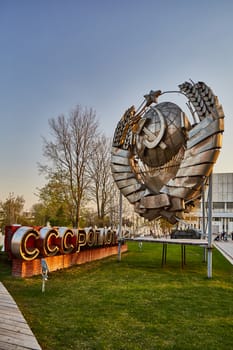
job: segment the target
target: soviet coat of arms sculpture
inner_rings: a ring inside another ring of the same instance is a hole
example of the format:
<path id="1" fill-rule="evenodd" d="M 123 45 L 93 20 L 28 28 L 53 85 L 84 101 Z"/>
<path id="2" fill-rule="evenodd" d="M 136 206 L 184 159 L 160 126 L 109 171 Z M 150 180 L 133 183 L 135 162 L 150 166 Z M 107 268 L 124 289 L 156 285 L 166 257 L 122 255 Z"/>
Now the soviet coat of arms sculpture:
<path id="1" fill-rule="evenodd" d="M 204 82 L 193 83 L 189 81 L 179 85 L 179 92 L 185 95 L 188 100 L 188 105 L 192 118 L 192 123 L 178 105 L 170 102 L 164 102 L 158 103 L 159 96 L 163 94 L 160 90 L 151 92 L 145 96 L 145 101 L 137 112 L 133 106 L 128 109 L 118 123 L 113 139 L 111 165 L 113 177 L 120 191 L 134 207 L 135 211 L 145 218 L 151 220 L 159 217 L 163 217 L 173 224 L 183 217 L 184 212 L 189 212 L 196 202 L 200 200 L 203 187 L 207 182 L 209 176 L 218 157 L 222 143 L 222 134 L 224 130 L 224 115 L 222 107 L 210 88 Z"/>

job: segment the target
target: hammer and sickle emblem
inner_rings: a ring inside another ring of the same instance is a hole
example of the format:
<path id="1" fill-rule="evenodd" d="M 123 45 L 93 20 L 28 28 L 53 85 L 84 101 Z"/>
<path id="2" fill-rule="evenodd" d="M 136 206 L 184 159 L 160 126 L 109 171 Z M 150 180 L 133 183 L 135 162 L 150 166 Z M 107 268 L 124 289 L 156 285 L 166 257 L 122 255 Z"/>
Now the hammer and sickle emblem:
<path id="1" fill-rule="evenodd" d="M 144 132 L 147 137 L 143 140 L 143 144 L 148 148 L 150 149 L 154 148 L 160 143 L 165 131 L 166 127 L 165 119 L 162 113 L 157 108 L 153 107 L 153 111 L 154 109 L 157 113 L 159 117 L 160 123 L 160 130 L 158 134 L 156 135 L 144 126 L 143 129 Z M 162 144 L 161 143 L 162 148 L 164 148 Z"/>

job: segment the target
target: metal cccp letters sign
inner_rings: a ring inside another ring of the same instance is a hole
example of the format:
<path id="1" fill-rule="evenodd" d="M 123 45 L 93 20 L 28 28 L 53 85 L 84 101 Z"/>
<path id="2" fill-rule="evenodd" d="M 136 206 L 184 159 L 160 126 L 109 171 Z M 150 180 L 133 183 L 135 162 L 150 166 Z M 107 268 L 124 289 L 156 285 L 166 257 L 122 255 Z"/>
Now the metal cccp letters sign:
<path id="1" fill-rule="evenodd" d="M 33 227 L 21 226 L 7 226 L 5 233 L 5 249 L 8 253 L 10 258 L 16 258 L 30 261 L 35 259 L 38 257 L 46 257 L 65 254 L 78 253 L 82 249 L 117 245 L 117 235 L 116 231 L 109 229 L 95 229 L 91 228 L 81 229 L 76 229 L 64 227 Z"/>

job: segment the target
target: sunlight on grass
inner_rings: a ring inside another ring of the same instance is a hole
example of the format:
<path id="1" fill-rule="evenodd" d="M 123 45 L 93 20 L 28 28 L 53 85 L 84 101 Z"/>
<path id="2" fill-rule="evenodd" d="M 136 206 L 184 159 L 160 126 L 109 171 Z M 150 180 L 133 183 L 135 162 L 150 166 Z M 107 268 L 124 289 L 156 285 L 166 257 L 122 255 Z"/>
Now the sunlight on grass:
<path id="1" fill-rule="evenodd" d="M 128 252 L 122 255 L 122 261 L 118 262 L 116 257 L 113 257 L 64 270 L 55 272 L 49 275 L 49 280 L 46 284 L 45 293 L 41 293 L 41 277 L 36 277 L 24 280 L 10 277 L 6 272 L 1 275 L 1 279 L 17 302 L 29 323 L 43 350 L 65 349 L 128 350 L 173 349 L 230 349 L 233 342 L 233 310 L 232 303 L 233 281 L 233 268 L 218 252 L 214 250 L 213 261 L 213 278 L 208 280 L 206 263 L 202 262 L 203 252 L 202 248 L 196 247 L 186 247 L 187 265 L 181 270 L 180 257 L 180 246 L 168 247 L 167 264 L 161 268 L 161 259 L 162 249 L 160 245 L 144 244 L 141 252 L 136 243 L 130 243 Z"/>

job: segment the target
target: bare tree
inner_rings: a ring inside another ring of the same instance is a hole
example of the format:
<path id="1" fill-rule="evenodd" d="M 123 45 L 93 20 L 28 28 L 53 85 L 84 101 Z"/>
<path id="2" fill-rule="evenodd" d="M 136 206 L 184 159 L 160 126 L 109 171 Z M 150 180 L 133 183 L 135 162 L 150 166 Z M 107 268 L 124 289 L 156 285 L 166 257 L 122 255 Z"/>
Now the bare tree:
<path id="1" fill-rule="evenodd" d="M 102 135 L 96 140 L 95 145 L 95 153 L 93 153 L 91 157 L 91 161 L 89 165 L 89 175 L 91 179 L 89 189 L 89 197 L 95 201 L 97 210 L 98 224 L 104 225 L 106 222 L 106 215 L 109 214 L 110 198 L 110 194 L 113 181 L 111 174 L 110 164 L 111 158 L 111 140 L 104 135 Z"/>
<path id="2" fill-rule="evenodd" d="M 40 170 L 45 173 L 46 173 L 49 179 L 54 178 L 55 174 L 63 186 L 65 199 L 69 205 L 70 211 L 72 215 L 72 223 L 74 227 L 78 227 L 81 204 L 88 186 L 90 179 L 87 175 L 87 168 L 94 151 L 94 143 L 97 136 L 98 138 L 98 124 L 95 112 L 91 109 L 82 109 L 81 106 L 77 106 L 70 114 L 69 118 L 67 118 L 63 115 L 58 116 L 56 119 L 53 118 L 49 120 L 49 126 L 53 138 L 52 142 L 44 138 L 44 155 L 51 164 L 51 166 L 40 166 Z"/>
<path id="3" fill-rule="evenodd" d="M 116 185 L 114 181 L 112 181 L 112 183 L 110 192 L 110 196 L 109 213 L 111 225 L 112 226 L 116 228 L 119 226 L 120 216 L 119 217 L 120 212 L 119 205 L 120 198 L 120 194 L 119 190 Z M 124 202 L 124 199 L 123 200 Z"/>

